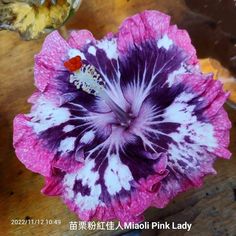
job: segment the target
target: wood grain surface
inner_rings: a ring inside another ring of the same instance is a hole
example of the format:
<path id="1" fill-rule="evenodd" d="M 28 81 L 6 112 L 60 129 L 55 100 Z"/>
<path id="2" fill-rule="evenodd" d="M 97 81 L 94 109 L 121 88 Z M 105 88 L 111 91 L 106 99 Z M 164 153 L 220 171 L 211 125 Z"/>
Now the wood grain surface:
<path id="1" fill-rule="evenodd" d="M 44 197 L 40 192 L 43 185 L 43 178 L 39 175 L 33 173 L 26 169 L 16 158 L 12 144 L 12 122 L 15 116 L 20 113 L 28 113 L 30 106 L 26 99 L 34 92 L 33 77 L 34 56 L 41 48 L 43 39 L 27 42 L 21 41 L 18 35 L 12 32 L 0 32 L 0 236 L 56 235 L 111 235 L 115 232 L 105 231 L 100 232 L 88 231 L 69 231 L 69 221 L 78 220 L 74 214 L 69 211 L 58 197 Z M 178 222 L 188 221 L 194 224 L 190 232 L 182 231 L 160 231 L 150 230 L 144 231 L 141 235 L 154 236 L 158 235 L 165 236 L 169 235 L 174 236 L 182 235 L 191 236 L 236 236 L 236 230 L 236 145 L 236 111 L 231 108 L 226 107 L 232 122 L 231 142 L 230 149 L 233 155 L 231 160 L 218 160 L 215 165 L 218 175 L 207 177 L 203 188 L 192 190 L 179 196 L 165 209 L 149 209 L 145 214 L 147 220 Z M 115 32 L 122 20 L 128 16 L 145 9 L 156 9 L 170 13 L 175 21 L 182 17 L 182 13 L 186 7 L 182 0 L 172 1 L 144 0 L 84 0 L 77 14 L 67 22 L 66 28 L 70 29 L 75 28 L 79 29 L 86 28 L 92 31 L 97 38 L 101 38 L 105 34 L 111 31 Z M 11 219 L 53 219 L 61 220 L 61 225 L 11 225 Z"/>

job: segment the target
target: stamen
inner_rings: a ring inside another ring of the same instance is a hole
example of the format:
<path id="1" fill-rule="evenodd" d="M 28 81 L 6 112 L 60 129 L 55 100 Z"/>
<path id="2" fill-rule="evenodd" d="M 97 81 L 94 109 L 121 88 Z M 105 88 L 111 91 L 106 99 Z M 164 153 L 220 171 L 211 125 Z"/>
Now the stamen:
<path id="1" fill-rule="evenodd" d="M 81 89 L 86 92 L 90 94 L 92 94 L 96 96 L 100 96 L 101 97 L 105 89 L 105 84 L 103 80 L 100 75 L 96 72 L 95 67 L 91 65 L 83 65 L 79 71 L 77 69 L 74 74 L 70 76 L 70 82 L 74 84 L 77 87 L 75 88 Z"/>
<path id="2" fill-rule="evenodd" d="M 95 96 L 97 96 L 103 99 L 114 113 L 122 126 L 129 126 L 131 118 L 131 116 L 124 111 L 120 106 L 115 103 L 107 93 L 105 87 L 105 83 L 103 79 L 100 75 L 96 70 L 94 66 L 90 65 L 83 65 L 80 70 L 76 70 L 73 75 L 70 76 L 70 83 L 72 83 L 77 87 L 75 88 L 81 89 L 86 92 Z"/>

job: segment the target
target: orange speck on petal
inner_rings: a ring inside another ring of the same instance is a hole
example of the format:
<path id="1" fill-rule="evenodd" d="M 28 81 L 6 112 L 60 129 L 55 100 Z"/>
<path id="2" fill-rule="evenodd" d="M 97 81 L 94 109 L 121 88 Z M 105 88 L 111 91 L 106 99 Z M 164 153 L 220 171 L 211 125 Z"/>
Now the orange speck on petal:
<path id="1" fill-rule="evenodd" d="M 80 56 L 76 56 L 72 58 L 67 61 L 64 62 L 64 66 L 71 72 L 73 72 L 80 69 L 82 66 L 82 61 Z"/>

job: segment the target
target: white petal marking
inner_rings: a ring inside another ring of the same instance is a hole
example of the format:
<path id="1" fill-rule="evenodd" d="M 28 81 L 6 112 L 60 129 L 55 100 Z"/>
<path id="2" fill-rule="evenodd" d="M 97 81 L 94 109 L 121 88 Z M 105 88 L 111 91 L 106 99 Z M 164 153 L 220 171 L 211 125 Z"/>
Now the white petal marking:
<path id="1" fill-rule="evenodd" d="M 60 144 L 58 150 L 60 153 L 61 151 L 63 155 L 64 154 L 68 152 L 73 151 L 75 149 L 75 145 L 76 137 L 69 137 L 64 139 L 60 142 Z"/>
<path id="2" fill-rule="evenodd" d="M 71 174 L 67 174 L 64 179 L 65 192 L 65 197 L 70 200 L 75 201 L 76 205 L 82 210 L 91 210 L 95 209 L 98 205 L 104 205 L 104 203 L 99 199 L 101 192 L 101 186 L 100 184 L 96 184 L 97 179 L 98 180 L 99 176 L 98 172 L 93 171 L 92 169 L 94 168 L 95 164 L 94 160 L 88 160 L 84 165 L 79 171 L 78 173 Z M 78 192 L 75 197 L 75 195 L 73 189 L 76 180 L 81 180 L 83 186 L 87 185 L 90 189 L 90 194 L 88 195 L 82 196 L 80 192 Z"/>
<path id="3" fill-rule="evenodd" d="M 194 105 L 190 106 L 184 103 L 181 103 L 175 102 L 168 107 L 167 106 L 164 116 L 166 121 L 171 122 L 182 124 L 186 124 L 193 123 L 197 121 L 197 117 L 192 115 L 192 113 L 195 107 Z"/>
<path id="4" fill-rule="evenodd" d="M 114 195 L 119 192 L 122 188 L 129 191 L 131 187 L 130 185 L 130 181 L 134 180 L 131 172 L 128 167 L 121 162 L 119 156 L 114 154 L 112 154 L 112 155 L 108 157 L 108 166 L 105 172 L 104 176 L 105 184 L 109 193 L 112 195 Z"/>
<path id="5" fill-rule="evenodd" d="M 88 52 L 93 55 L 96 56 L 96 48 L 94 46 L 90 46 L 88 49 Z"/>
<path id="6" fill-rule="evenodd" d="M 105 51 L 108 58 L 109 59 L 116 59 L 118 58 L 117 47 L 117 43 L 116 39 L 103 39 L 105 40 L 98 41 L 97 47 L 104 50 Z"/>
<path id="7" fill-rule="evenodd" d="M 70 118 L 70 114 L 69 109 L 55 106 L 51 101 L 44 99 L 46 98 L 40 98 L 36 106 L 35 104 L 32 110 L 30 117 L 32 117 L 30 122 L 28 122 L 29 126 L 32 126 L 36 134 L 37 134 L 50 128 L 61 124 L 69 120 Z"/>
<path id="8" fill-rule="evenodd" d="M 177 76 L 185 74 L 187 72 L 184 66 L 183 67 L 183 63 L 182 63 L 179 69 L 178 69 L 174 71 L 168 75 L 167 82 L 169 85 L 170 86 L 172 86 L 176 80 Z"/>
<path id="9" fill-rule="evenodd" d="M 95 135 L 94 131 L 90 130 L 91 131 L 86 132 L 82 137 L 80 140 L 80 142 L 86 144 L 90 143 L 94 139 Z"/>
<path id="10" fill-rule="evenodd" d="M 167 50 L 169 49 L 172 44 L 173 46 L 173 41 L 165 34 L 162 38 L 157 41 L 157 44 L 158 48 L 164 47 L 162 48 L 165 48 Z"/>
<path id="11" fill-rule="evenodd" d="M 74 125 L 67 125 L 63 128 L 63 132 L 68 132 L 72 131 L 75 127 Z"/>
<path id="12" fill-rule="evenodd" d="M 80 56 L 82 60 L 85 60 L 85 57 L 83 53 L 77 49 L 69 49 L 68 53 L 69 57 L 70 58 L 77 57 L 75 56 Z"/>
<path id="13" fill-rule="evenodd" d="M 195 105 L 191 105 L 191 106 L 186 103 L 188 100 L 192 98 L 190 93 L 187 97 L 186 93 L 184 94 L 180 94 L 175 100 L 172 105 L 167 108 L 164 116 L 166 121 L 171 122 L 178 123 L 181 125 L 178 129 L 178 132 L 172 133 L 170 135 L 174 140 L 178 142 L 183 141 L 184 136 L 189 136 L 193 140 L 195 144 L 200 145 L 207 145 L 209 150 L 212 148 L 217 146 L 216 140 L 214 136 L 214 130 L 211 124 L 199 121 L 196 116 L 191 113 L 194 111 Z"/>

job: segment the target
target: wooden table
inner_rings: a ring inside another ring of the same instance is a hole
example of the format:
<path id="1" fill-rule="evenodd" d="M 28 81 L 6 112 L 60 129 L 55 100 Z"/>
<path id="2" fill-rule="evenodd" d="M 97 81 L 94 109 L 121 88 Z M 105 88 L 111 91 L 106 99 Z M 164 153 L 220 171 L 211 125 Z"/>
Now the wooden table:
<path id="1" fill-rule="evenodd" d="M 69 221 L 78 220 L 74 214 L 69 211 L 59 198 L 41 196 L 40 191 L 43 185 L 43 178 L 27 170 L 16 158 L 12 145 L 12 120 L 19 113 L 28 113 L 30 106 L 26 101 L 35 89 L 33 85 L 33 57 L 40 50 L 43 39 L 27 42 L 22 42 L 17 34 L 10 32 L 0 32 L 0 69 L 1 73 L 0 84 L 0 174 L 0 235 L 4 236 L 37 235 L 86 235 L 90 234 L 103 235 L 111 235 L 111 232 L 74 232 L 69 230 Z M 236 110 L 226 107 L 233 125 L 231 136 L 231 144 L 230 148 L 233 153 L 231 161 L 218 160 L 215 167 L 218 172 L 217 176 L 207 178 L 204 185 L 201 189 L 193 190 L 179 196 L 166 209 L 149 209 L 146 213 L 147 220 L 167 220 L 176 222 L 183 221 L 193 222 L 193 226 L 191 231 L 187 233 L 182 231 L 145 231 L 142 235 L 186 235 L 209 236 L 236 235 L 236 161 L 235 157 L 236 153 Z M 172 9 L 174 20 L 179 18 L 184 7 L 183 1 L 166 1 L 149 0 L 145 1 L 139 0 L 111 0 L 107 1 L 101 0 L 85 0 L 76 16 L 67 23 L 67 28 L 86 28 L 92 31 L 96 37 L 100 38 L 109 31 L 115 31 L 122 20 L 128 16 L 145 9 L 158 9 L 168 13 Z M 57 219 L 62 221 L 62 225 L 11 225 L 12 219 Z"/>

